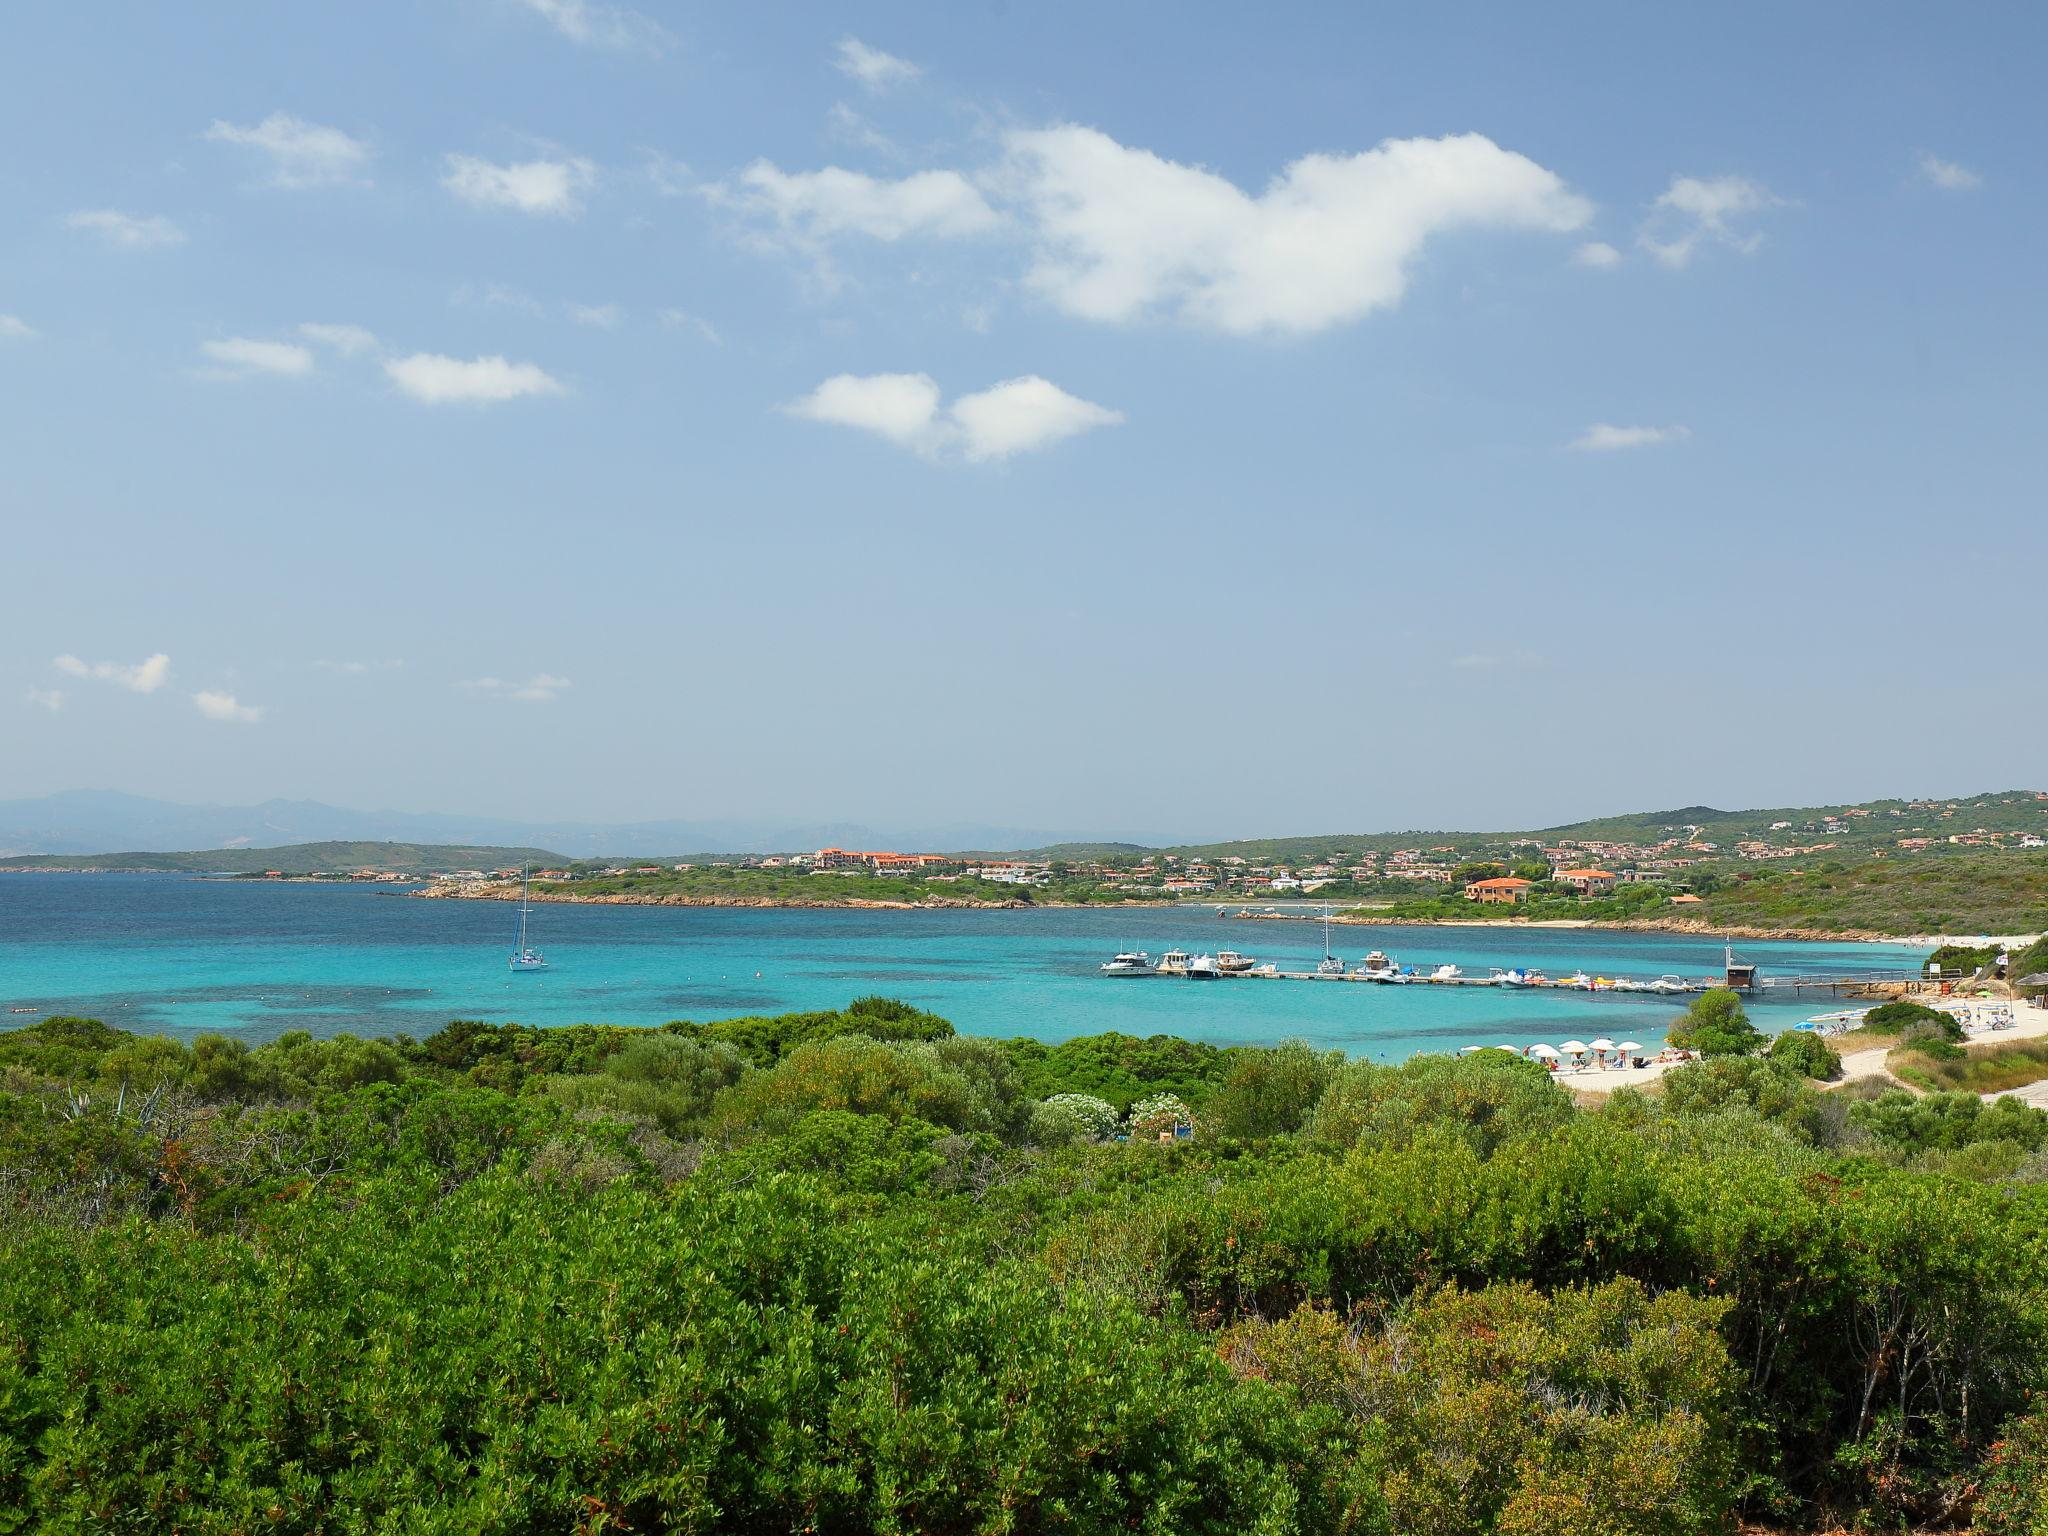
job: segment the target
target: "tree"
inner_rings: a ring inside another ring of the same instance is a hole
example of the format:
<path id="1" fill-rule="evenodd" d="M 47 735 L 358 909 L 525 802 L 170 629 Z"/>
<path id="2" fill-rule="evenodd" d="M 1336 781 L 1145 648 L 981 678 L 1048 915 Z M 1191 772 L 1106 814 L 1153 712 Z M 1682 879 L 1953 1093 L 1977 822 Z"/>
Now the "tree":
<path id="1" fill-rule="evenodd" d="M 1769 1055 L 1772 1060 L 1791 1067 L 1805 1077 L 1828 1082 L 1841 1074 L 1841 1060 L 1824 1039 L 1810 1031 L 1792 1030 L 1779 1035 L 1771 1044 Z"/>
<path id="2" fill-rule="evenodd" d="M 1763 1045 L 1766 1037 L 1749 1020 L 1738 993 L 1726 988 L 1714 988 L 1695 999 L 1681 1020 L 1666 1033 L 1670 1043 L 1683 1049 L 1698 1050 L 1703 1056 L 1752 1054 Z"/>

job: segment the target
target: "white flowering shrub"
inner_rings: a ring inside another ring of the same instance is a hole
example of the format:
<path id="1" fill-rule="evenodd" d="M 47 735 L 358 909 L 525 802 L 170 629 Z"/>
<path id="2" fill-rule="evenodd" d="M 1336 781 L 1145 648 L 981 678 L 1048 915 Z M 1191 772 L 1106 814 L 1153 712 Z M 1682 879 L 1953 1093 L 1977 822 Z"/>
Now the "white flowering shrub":
<path id="1" fill-rule="evenodd" d="M 1116 1110 L 1111 1104 L 1095 1096 L 1079 1093 L 1061 1093 L 1046 1099 L 1041 1106 L 1041 1112 L 1049 1116 L 1058 1116 L 1070 1119 L 1078 1126 L 1081 1134 L 1091 1139 L 1102 1140 L 1114 1134 L 1118 1121 Z"/>
<path id="2" fill-rule="evenodd" d="M 1176 1094 L 1162 1093 L 1140 1100 L 1132 1106 L 1128 1120 L 1129 1134 L 1135 1139 L 1154 1139 L 1160 1132 L 1171 1130 L 1178 1125 L 1193 1125 L 1193 1116 L 1187 1105 Z"/>

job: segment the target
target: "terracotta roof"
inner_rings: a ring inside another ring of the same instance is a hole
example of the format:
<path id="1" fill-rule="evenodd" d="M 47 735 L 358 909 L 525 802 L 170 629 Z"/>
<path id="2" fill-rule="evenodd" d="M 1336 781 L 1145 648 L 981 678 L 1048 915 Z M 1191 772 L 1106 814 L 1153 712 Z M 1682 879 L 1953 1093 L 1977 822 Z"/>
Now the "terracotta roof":
<path id="1" fill-rule="evenodd" d="M 1467 889 L 1500 889 L 1520 887 L 1524 888 L 1532 886 L 1533 882 L 1516 877 L 1497 877 L 1467 883 Z"/>
<path id="2" fill-rule="evenodd" d="M 1595 868 L 1574 868 L 1555 872 L 1554 878 L 1570 878 L 1577 877 L 1613 879 L 1617 877 L 1611 872 Z"/>

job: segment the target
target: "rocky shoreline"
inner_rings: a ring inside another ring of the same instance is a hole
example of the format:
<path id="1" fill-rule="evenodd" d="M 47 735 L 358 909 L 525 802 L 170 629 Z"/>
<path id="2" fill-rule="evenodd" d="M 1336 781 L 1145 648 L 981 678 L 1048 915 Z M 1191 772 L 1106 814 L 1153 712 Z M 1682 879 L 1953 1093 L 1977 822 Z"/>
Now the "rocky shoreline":
<path id="1" fill-rule="evenodd" d="M 532 903 L 684 907 L 691 908 L 923 910 L 1040 910 L 1088 907 L 1101 904 L 1027 901 L 1021 898 L 998 902 L 946 898 L 894 901 L 865 898 L 798 898 L 712 895 L 586 894 L 539 887 L 528 890 Z M 408 892 L 410 896 L 426 899 L 516 900 L 520 894 L 517 884 L 452 885 L 443 883 Z M 1160 906 L 1172 903 L 1132 903 L 1125 906 Z"/>

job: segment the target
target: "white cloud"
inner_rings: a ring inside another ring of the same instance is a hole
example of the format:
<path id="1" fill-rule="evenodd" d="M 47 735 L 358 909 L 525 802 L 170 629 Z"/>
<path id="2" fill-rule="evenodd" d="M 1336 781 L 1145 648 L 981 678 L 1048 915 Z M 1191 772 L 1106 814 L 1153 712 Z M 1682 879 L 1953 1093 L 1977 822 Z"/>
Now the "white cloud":
<path id="1" fill-rule="evenodd" d="M 1592 207 L 1547 169 L 1476 134 L 1430 139 L 1389 140 L 1359 155 L 1309 155 L 1292 163 L 1255 198 L 1218 174 L 1125 146 L 1097 130 L 1072 125 L 1011 133 L 1004 180 L 1015 189 L 1035 228 L 1035 261 L 1026 281 L 1063 311 L 1091 320 L 1128 321 L 1163 312 L 1188 323 L 1233 333 L 1308 332 L 1359 319 L 1402 298 L 1410 270 L 1431 237 L 1465 226 L 1567 232 L 1585 225 Z"/>
<path id="2" fill-rule="evenodd" d="M 1763 242 L 1762 233 L 1740 229 L 1739 220 L 1782 204 L 1782 200 L 1757 183 L 1735 176 L 1700 178 L 1678 176 L 1656 200 L 1650 217 L 1638 235 L 1638 243 L 1661 263 L 1674 269 L 1687 266 L 1703 245 L 1713 244 L 1751 255 Z"/>
<path id="3" fill-rule="evenodd" d="M 13 340 L 20 340 L 33 338 L 38 334 L 36 330 L 17 316 L 9 313 L 0 313 L 0 339 Z"/>
<path id="4" fill-rule="evenodd" d="M 951 415 L 960 432 L 963 451 L 970 460 L 1002 459 L 1018 452 L 1029 451 L 1102 426 L 1122 424 L 1122 413 L 1073 396 L 1035 374 L 1005 381 L 985 391 L 960 397 L 951 407 Z"/>
<path id="5" fill-rule="evenodd" d="M 911 236 L 954 238 L 982 233 L 997 226 L 1000 218 L 965 176 L 950 170 L 923 171 L 901 179 L 878 178 L 837 167 L 788 174 L 766 160 L 758 160 L 741 172 L 736 186 L 723 184 L 706 189 L 715 201 L 772 219 L 789 242 L 810 249 L 837 237 L 855 233 L 890 243 Z"/>
<path id="6" fill-rule="evenodd" d="M 310 123 L 282 111 L 273 113 L 258 124 L 244 127 L 216 119 L 204 135 L 209 140 L 256 150 L 268 159 L 270 185 L 291 189 L 359 182 L 371 159 L 371 146 L 339 129 Z"/>
<path id="7" fill-rule="evenodd" d="M 680 308 L 666 307 L 657 311 L 657 317 L 665 327 L 687 331 L 714 345 L 722 345 L 722 338 L 717 330 L 706 320 Z"/>
<path id="8" fill-rule="evenodd" d="M 872 47 L 855 38 L 847 37 L 838 44 L 835 52 L 834 67 L 869 91 L 879 93 L 914 80 L 922 74 L 920 66 Z"/>
<path id="9" fill-rule="evenodd" d="M 1574 252 L 1572 259 L 1575 265 L 1596 269 L 1612 268 L 1621 262 L 1621 254 L 1613 245 L 1599 240 L 1580 245 Z"/>
<path id="10" fill-rule="evenodd" d="M 565 306 L 569 317 L 578 324 L 609 330 L 617 329 L 625 317 L 625 312 L 621 306 L 615 303 L 588 305 L 571 302 Z"/>
<path id="11" fill-rule="evenodd" d="M 890 158 L 898 158 L 902 154 L 899 146 L 862 114 L 843 102 L 836 102 L 827 113 L 827 131 L 830 137 Z"/>
<path id="12" fill-rule="evenodd" d="M 404 669 L 405 664 L 402 659 L 391 659 L 373 663 L 357 660 L 338 661 L 320 658 L 311 664 L 315 669 L 346 676 L 364 676 L 376 671 L 387 671 Z"/>
<path id="13" fill-rule="evenodd" d="M 54 713 L 62 709 L 65 696 L 61 690 L 45 690 L 32 687 L 27 691 L 26 702 Z"/>
<path id="14" fill-rule="evenodd" d="M 995 460 L 1039 448 L 1097 427 L 1122 423 L 1123 414 L 1067 393 L 1043 378 L 1032 375 L 1009 380 L 941 407 L 941 388 L 929 375 L 921 374 L 837 375 L 786 408 L 791 414 L 810 420 L 857 428 L 934 459 L 952 453 L 972 461 Z"/>
<path id="15" fill-rule="evenodd" d="M 195 706 L 204 717 L 215 722 L 253 724 L 261 719 L 263 712 L 261 707 L 241 704 L 231 693 L 209 690 L 193 693 L 192 698 Z"/>
<path id="16" fill-rule="evenodd" d="M 139 663 L 130 665 L 111 662 L 87 663 L 70 654 L 58 655 L 52 663 L 58 671 L 77 678 L 109 682 L 138 693 L 153 693 L 163 686 L 169 675 L 170 659 L 166 653 L 156 653 Z"/>
<path id="17" fill-rule="evenodd" d="M 125 249 L 148 249 L 178 245 L 186 239 L 184 232 L 169 219 L 159 215 L 140 216 L 109 209 L 75 211 L 66 218 L 69 227 L 97 234 L 108 244 Z"/>
<path id="18" fill-rule="evenodd" d="M 658 55 L 674 44 L 673 35 L 652 19 L 632 10 L 588 0 L 518 0 L 525 8 L 548 21 L 559 33 L 580 45 L 621 50 L 635 50 Z"/>
<path id="19" fill-rule="evenodd" d="M 525 702 L 550 702 L 572 686 L 569 679 L 543 672 L 536 674 L 522 682 L 489 677 L 462 681 L 459 686 L 473 692 Z"/>
<path id="20" fill-rule="evenodd" d="M 1663 427 L 1641 426 L 1617 426 L 1605 423 L 1594 423 L 1568 446 L 1575 450 L 1593 452 L 1608 452 L 1683 442 L 1691 437 L 1690 428 L 1680 425 Z"/>
<path id="21" fill-rule="evenodd" d="M 1957 163 L 1943 160 L 1930 152 L 1922 151 L 1917 159 L 1918 170 L 1923 178 L 1932 185 L 1945 190 L 1971 190 L 1982 185 L 1982 176 Z"/>
<path id="22" fill-rule="evenodd" d="M 314 356 L 308 348 L 290 343 L 240 337 L 201 342 L 200 350 L 214 366 L 204 371 L 206 377 L 233 379 L 260 375 L 302 377 L 314 371 Z"/>
<path id="23" fill-rule="evenodd" d="M 474 156 L 452 153 L 443 157 L 447 170 L 440 184 L 463 201 L 480 208 L 505 208 L 536 216 L 572 217 L 581 211 L 580 194 L 596 180 L 596 167 L 590 160 L 574 157 L 559 159 L 542 158 L 515 164 L 498 164 Z"/>
<path id="24" fill-rule="evenodd" d="M 307 322 L 297 326 L 298 334 L 347 358 L 376 350 L 378 343 L 377 337 L 366 328 L 351 324 Z"/>
<path id="25" fill-rule="evenodd" d="M 465 360 L 437 354 L 417 353 L 384 361 L 385 373 L 404 395 L 427 404 L 464 403 L 496 403 L 523 397 L 560 394 L 565 387 L 533 363 L 509 363 L 504 357 L 494 355 Z"/>

